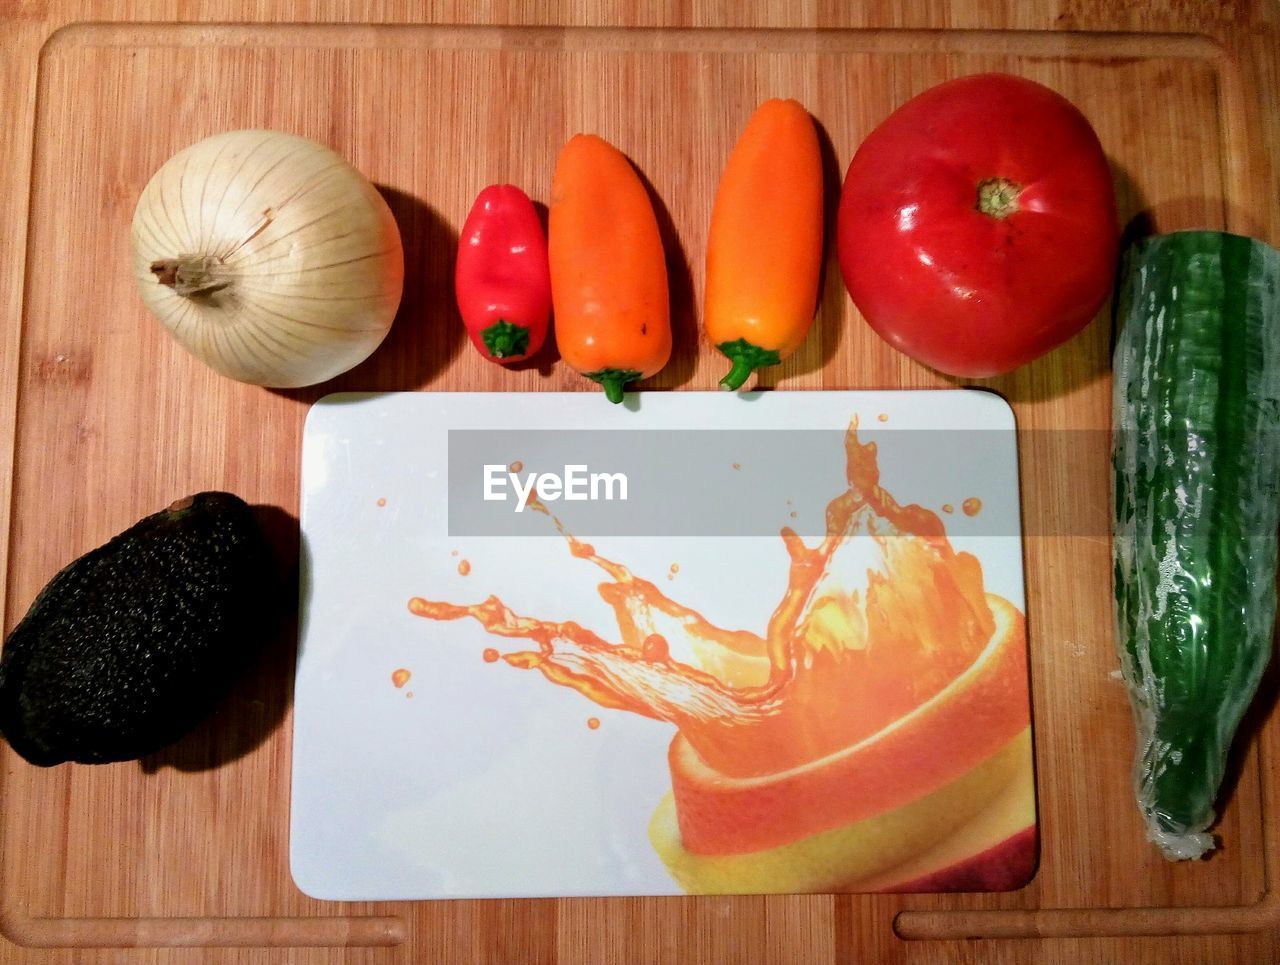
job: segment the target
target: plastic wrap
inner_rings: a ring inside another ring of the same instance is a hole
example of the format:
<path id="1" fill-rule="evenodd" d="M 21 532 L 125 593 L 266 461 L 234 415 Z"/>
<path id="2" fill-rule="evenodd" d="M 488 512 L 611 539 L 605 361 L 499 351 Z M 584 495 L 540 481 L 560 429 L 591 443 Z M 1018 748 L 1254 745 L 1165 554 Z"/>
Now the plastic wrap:
<path id="1" fill-rule="evenodd" d="M 1270 656 L 1276 600 L 1277 527 L 1280 514 L 1280 254 L 1260 241 L 1214 232 L 1184 232 L 1146 239 L 1127 254 L 1119 290 L 1114 375 L 1114 570 L 1118 653 L 1134 711 L 1137 738 L 1133 783 L 1149 838 L 1171 859 L 1197 858 L 1215 846 L 1210 829 L 1230 745 Z"/>

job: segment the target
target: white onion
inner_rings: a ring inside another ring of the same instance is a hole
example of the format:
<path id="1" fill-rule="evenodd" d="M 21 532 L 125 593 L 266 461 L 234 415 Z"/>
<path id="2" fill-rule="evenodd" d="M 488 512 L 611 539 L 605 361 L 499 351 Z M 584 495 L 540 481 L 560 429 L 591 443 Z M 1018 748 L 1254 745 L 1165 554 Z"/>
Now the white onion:
<path id="1" fill-rule="evenodd" d="M 400 301 L 403 282 L 403 253 L 397 225 L 384 199 L 362 174 L 327 147 L 296 135 L 247 129 L 210 136 L 176 154 L 157 171 L 142 192 L 132 221 L 133 270 L 145 305 L 189 352 L 226 376 L 245 382 L 278 388 L 310 385 L 336 376 L 367 358 L 387 335 Z"/>

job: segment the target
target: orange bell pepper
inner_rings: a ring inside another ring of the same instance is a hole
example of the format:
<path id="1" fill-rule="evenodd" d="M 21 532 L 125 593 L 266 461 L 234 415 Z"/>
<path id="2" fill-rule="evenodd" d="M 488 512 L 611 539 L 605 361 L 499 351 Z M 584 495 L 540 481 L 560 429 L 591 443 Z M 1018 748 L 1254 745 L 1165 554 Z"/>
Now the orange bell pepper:
<path id="1" fill-rule="evenodd" d="M 729 158 L 716 195 L 708 241 L 705 320 L 705 331 L 714 345 L 734 363 L 720 385 L 727 390 L 738 390 L 755 368 L 779 364 L 803 342 L 816 311 L 823 246 L 823 173 L 817 132 L 810 114 L 795 100 L 770 99 L 755 111 Z"/>
<path id="2" fill-rule="evenodd" d="M 657 221 L 645 187 L 626 156 L 598 136 L 579 134 L 563 147 L 554 171 L 549 217 L 549 252 L 555 333 L 560 354 L 574 369 L 602 385 L 610 402 L 621 402 L 625 383 L 652 376 L 664 367 L 670 356 L 672 339 L 666 263 Z"/>

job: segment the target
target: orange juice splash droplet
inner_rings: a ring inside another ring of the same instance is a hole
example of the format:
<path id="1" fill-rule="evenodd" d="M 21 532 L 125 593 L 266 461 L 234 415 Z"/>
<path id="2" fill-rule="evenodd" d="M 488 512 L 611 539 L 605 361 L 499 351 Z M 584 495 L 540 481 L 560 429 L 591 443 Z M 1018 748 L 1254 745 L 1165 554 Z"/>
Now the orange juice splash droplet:
<path id="1" fill-rule="evenodd" d="M 962 504 L 962 509 L 965 515 L 972 517 L 978 515 L 981 511 L 982 507 L 982 503 L 980 499 L 976 497 L 969 497 Z"/>
<path id="2" fill-rule="evenodd" d="M 660 634 L 654 633 L 646 637 L 641 648 L 641 655 L 644 660 L 651 662 L 664 662 L 669 659 L 670 651 L 668 641 Z"/>
<path id="3" fill-rule="evenodd" d="M 509 471 L 513 473 L 519 473 L 524 469 L 524 465 L 522 461 L 516 460 L 509 465 Z"/>
<path id="4" fill-rule="evenodd" d="M 376 505 L 380 507 L 385 507 L 387 503 L 386 497 L 381 497 L 376 500 Z"/>
<path id="5" fill-rule="evenodd" d="M 550 516 L 575 558 L 590 562 L 609 577 L 596 590 L 615 615 L 619 639 L 612 643 L 573 621 L 553 622 L 514 613 L 495 595 L 473 605 L 413 598 L 410 612 L 432 620 L 474 619 L 491 635 L 528 641 L 534 647 L 501 655 L 509 666 L 540 672 L 549 682 L 575 690 L 597 704 L 671 722 L 705 764 L 726 775 L 745 778 L 777 773 L 858 743 L 936 695 L 971 664 L 992 638 L 996 627 L 977 558 L 952 549 L 939 516 L 918 505 L 900 505 L 880 486 L 876 445 L 859 441 L 855 418 L 845 438 L 847 488 L 827 505 L 825 538 L 810 547 L 788 527 L 780 532 L 791 562 L 785 588 L 762 632 L 721 627 L 662 593 L 657 586 L 572 536 L 555 516 Z M 485 650 L 485 660 L 495 662 L 497 651 Z"/>
<path id="6" fill-rule="evenodd" d="M 950 514 L 954 513 L 954 507 L 951 503 L 946 503 L 941 506 L 942 513 Z"/>
<path id="7" fill-rule="evenodd" d="M 887 413 L 882 412 L 877 417 L 879 422 L 883 423 L 888 421 L 889 417 Z"/>
<path id="8" fill-rule="evenodd" d="M 741 470 L 741 463 L 737 462 L 732 463 L 732 468 L 735 470 Z"/>
<path id="9" fill-rule="evenodd" d="M 599 718 L 594 717 L 590 717 L 587 721 L 587 725 L 589 729 L 594 730 L 598 729 L 600 726 L 600 722 Z"/>
<path id="10" fill-rule="evenodd" d="M 495 648 L 485 648 L 482 654 L 483 660 L 487 663 L 496 663 L 500 658 L 500 652 Z"/>
<path id="11" fill-rule="evenodd" d="M 393 685 L 398 689 L 403 687 L 411 677 L 411 671 L 404 668 L 400 668 L 393 671 L 391 678 Z"/>
<path id="12" fill-rule="evenodd" d="M 459 575 L 466 576 L 470 574 L 471 570 L 471 564 L 465 559 L 459 562 L 457 566 L 457 571 Z"/>

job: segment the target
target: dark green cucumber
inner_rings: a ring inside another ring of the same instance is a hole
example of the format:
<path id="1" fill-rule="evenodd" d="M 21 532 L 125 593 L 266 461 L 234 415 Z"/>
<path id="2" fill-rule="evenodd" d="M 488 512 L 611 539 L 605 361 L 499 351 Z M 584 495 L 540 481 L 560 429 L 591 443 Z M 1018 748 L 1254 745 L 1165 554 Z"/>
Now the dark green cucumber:
<path id="1" fill-rule="evenodd" d="M 1127 254 L 1117 298 L 1113 438 L 1114 580 L 1118 653 L 1134 711 L 1138 740 L 1133 783 L 1149 836 L 1171 858 L 1196 858 L 1213 847 L 1210 827 L 1231 741 L 1270 657 L 1276 602 L 1277 531 L 1280 512 L 1280 252 L 1256 240 L 1217 232 L 1189 231 L 1146 239 Z"/>

